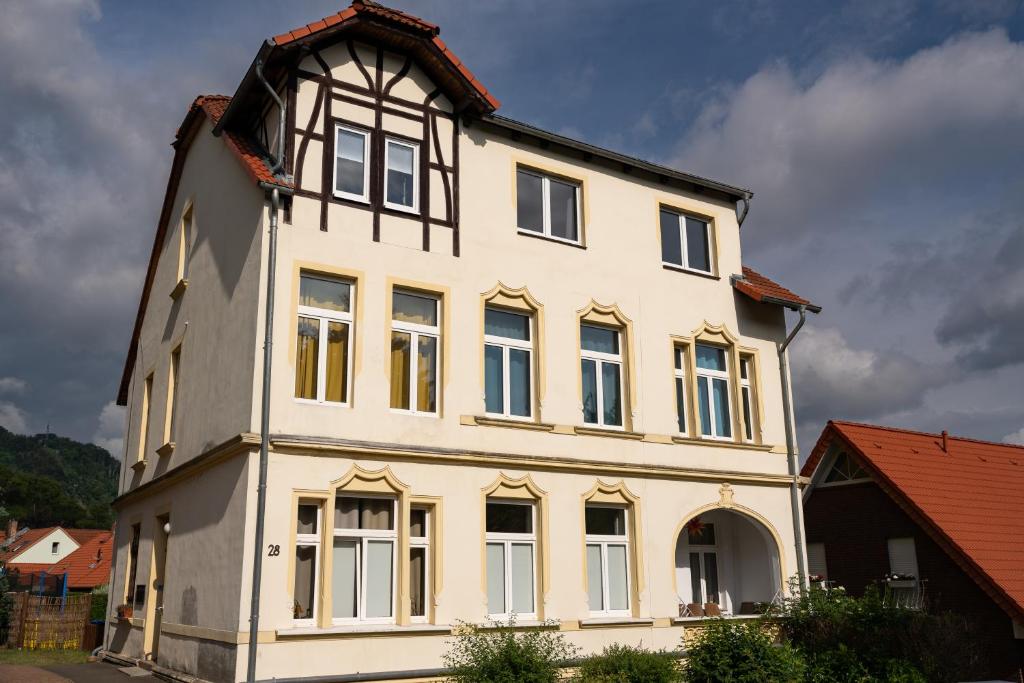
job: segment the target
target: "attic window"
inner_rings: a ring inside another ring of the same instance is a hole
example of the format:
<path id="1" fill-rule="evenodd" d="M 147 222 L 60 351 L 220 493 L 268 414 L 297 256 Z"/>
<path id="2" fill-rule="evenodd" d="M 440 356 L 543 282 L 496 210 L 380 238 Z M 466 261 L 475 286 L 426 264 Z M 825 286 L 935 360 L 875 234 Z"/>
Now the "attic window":
<path id="1" fill-rule="evenodd" d="M 867 480 L 869 478 L 866 472 L 844 452 L 838 455 L 835 460 L 823 483 L 828 484 L 837 484 Z"/>
<path id="2" fill-rule="evenodd" d="M 51 554 L 57 554 L 59 553 L 59 549 L 60 543 L 58 542 L 52 542 L 51 547 Z"/>

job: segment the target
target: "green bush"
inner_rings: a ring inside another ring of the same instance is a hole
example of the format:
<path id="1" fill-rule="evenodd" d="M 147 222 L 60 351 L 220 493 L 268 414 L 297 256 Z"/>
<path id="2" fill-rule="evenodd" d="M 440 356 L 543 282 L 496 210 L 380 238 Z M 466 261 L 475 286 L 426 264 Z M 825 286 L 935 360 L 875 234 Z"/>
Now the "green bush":
<path id="1" fill-rule="evenodd" d="M 775 683 L 798 683 L 804 679 L 805 666 L 802 657 L 787 643 L 776 644 L 762 620 L 750 621 L 732 621 L 718 619 L 709 623 L 689 650 L 686 668 L 686 679 L 692 683 L 762 683 L 769 680 Z"/>
<path id="2" fill-rule="evenodd" d="M 539 627 L 526 630 L 516 630 L 513 618 L 507 623 L 494 623 L 488 627 L 461 623 L 455 630 L 455 637 L 448 642 L 443 661 L 450 671 L 448 680 L 454 683 L 556 683 L 560 678 L 561 665 L 577 656 L 578 649 L 566 640 L 565 636 L 556 630 L 557 622 L 546 623 Z"/>
<path id="3" fill-rule="evenodd" d="M 108 596 L 108 586 L 105 585 L 94 589 L 91 594 L 91 599 L 89 620 L 106 620 L 107 616 Z"/>
<path id="4" fill-rule="evenodd" d="M 771 613 L 786 640 L 804 656 L 808 666 L 806 681 L 810 683 L 826 682 L 853 683 L 883 681 L 894 683 L 915 683 L 928 680 L 938 683 L 976 679 L 984 674 L 972 645 L 973 627 L 961 617 L 930 614 L 926 611 L 894 606 L 873 586 L 861 597 L 853 597 L 840 590 L 827 591 L 815 588 L 787 600 Z"/>
<path id="5" fill-rule="evenodd" d="M 642 648 L 615 644 L 605 648 L 601 654 L 589 657 L 580 665 L 578 674 L 580 681 L 603 683 L 670 683 L 683 680 L 676 658 L 669 651 L 650 651 Z"/>

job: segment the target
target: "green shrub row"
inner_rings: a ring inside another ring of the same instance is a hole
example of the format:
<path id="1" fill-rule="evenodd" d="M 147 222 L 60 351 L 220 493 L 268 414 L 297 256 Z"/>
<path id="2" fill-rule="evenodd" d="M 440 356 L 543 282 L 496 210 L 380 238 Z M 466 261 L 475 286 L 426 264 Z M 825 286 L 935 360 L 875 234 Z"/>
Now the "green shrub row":
<path id="1" fill-rule="evenodd" d="M 579 651 L 552 622 L 529 630 L 516 629 L 514 621 L 487 626 L 461 625 L 443 657 L 452 683 L 555 683 L 561 681 L 608 683 L 760 683 L 766 681 L 782 683 L 938 683 L 978 679 L 985 669 L 977 654 L 977 635 L 972 625 L 960 617 L 893 606 L 879 591 L 869 590 L 864 597 L 854 598 L 844 592 L 814 589 L 787 600 L 758 620 L 717 619 L 708 623 L 685 653 L 647 650 L 640 646 L 612 645 L 597 655 L 580 660 Z"/>

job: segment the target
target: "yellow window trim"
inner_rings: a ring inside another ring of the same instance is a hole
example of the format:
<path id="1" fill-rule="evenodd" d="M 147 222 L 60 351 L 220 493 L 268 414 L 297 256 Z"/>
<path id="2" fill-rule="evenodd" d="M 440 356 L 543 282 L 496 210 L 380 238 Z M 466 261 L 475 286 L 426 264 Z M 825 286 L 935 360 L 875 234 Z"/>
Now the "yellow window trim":
<path id="1" fill-rule="evenodd" d="M 514 231 L 518 231 L 517 219 L 518 203 L 518 193 L 517 172 L 521 166 L 525 170 L 532 171 L 578 185 L 579 189 L 579 208 L 580 218 L 578 246 L 587 247 L 587 230 L 589 214 L 589 179 L 580 173 L 581 167 L 560 164 L 550 159 L 534 156 L 525 156 L 521 154 L 513 154 L 511 158 L 511 170 L 510 174 L 512 222 Z"/>
<path id="2" fill-rule="evenodd" d="M 581 496 L 580 512 L 581 551 L 583 555 L 583 591 L 588 592 L 588 579 L 586 559 L 586 507 L 588 503 L 603 503 L 623 506 L 629 510 L 629 537 L 631 582 L 630 589 L 630 602 L 632 618 L 640 617 L 640 595 L 645 587 L 645 583 L 641 509 L 639 497 L 630 491 L 622 479 L 617 483 L 608 483 L 598 479 L 592 488 Z"/>
<path id="3" fill-rule="evenodd" d="M 481 396 L 485 390 L 486 383 L 484 346 L 485 330 L 485 311 L 488 306 L 507 309 L 530 316 L 533 347 L 534 366 L 532 370 L 535 389 L 534 395 L 533 416 L 526 424 L 541 423 L 541 413 L 546 389 L 545 338 L 544 306 L 532 294 L 525 285 L 519 288 L 512 288 L 499 281 L 492 289 L 480 295 L 480 313 L 478 334 L 480 359 L 479 363 Z"/>
<path id="4" fill-rule="evenodd" d="M 446 390 L 448 385 L 450 362 L 452 302 L 450 287 L 390 276 L 386 278 L 385 301 L 384 349 L 391 349 L 392 321 L 392 306 L 394 289 L 418 292 L 438 298 L 441 321 L 439 342 L 441 347 L 439 382 L 437 389 L 437 417 L 441 419 L 444 415 Z M 390 359 L 386 362 L 382 363 L 386 381 L 390 393 L 391 379 L 391 364 Z"/>
<path id="5" fill-rule="evenodd" d="M 633 417 L 637 410 L 638 383 L 633 350 L 633 322 L 621 310 L 617 304 L 603 305 L 592 298 L 588 305 L 577 311 L 576 336 L 576 364 L 578 404 L 580 408 L 580 419 L 582 424 L 582 403 L 581 342 L 580 326 L 585 322 L 592 323 L 617 329 L 622 335 L 622 355 L 625 368 L 623 405 L 624 411 L 622 428 L 626 432 L 633 432 Z M 586 425 L 583 429 L 591 429 L 593 425 Z"/>
<path id="6" fill-rule="evenodd" d="M 709 229 L 709 249 L 712 269 L 710 274 L 698 272 L 694 274 L 720 278 L 720 270 L 718 265 L 719 255 L 718 225 L 716 216 L 707 212 L 708 204 L 693 202 L 681 197 L 665 197 L 656 197 L 654 205 L 654 226 L 658 247 L 658 257 L 660 262 L 662 253 L 660 212 L 664 210 L 674 213 L 695 218 L 707 222 Z M 683 272 L 688 272 L 684 267 Z"/>
<path id="7" fill-rule="evenodd" d="M 543 621 L 547 594 L 550 586 L 550 559 L 548 494 L 537 486 L 529 473 L 519 478 L 512 478 L 501 471 L 495 481 L 481 490 L 480 517 L 480 561 L 481 591 L 485 597 L 487 593 L 486 520 L 487 503 L 489 498 L 533 501 L 536 506 L 538 525 L 536 531 L 538 551 L 537 556 L 539 565 L 537 574 L 540 578 L 536 599 L 536 616 L 539 621 Z"/>

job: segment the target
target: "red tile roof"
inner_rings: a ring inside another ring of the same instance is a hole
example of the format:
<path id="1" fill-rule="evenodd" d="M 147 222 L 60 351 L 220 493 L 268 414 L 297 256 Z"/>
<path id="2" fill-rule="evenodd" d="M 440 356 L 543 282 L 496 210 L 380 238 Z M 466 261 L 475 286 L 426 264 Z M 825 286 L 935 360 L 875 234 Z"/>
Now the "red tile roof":
<path id="1" fill-rule="evenodd" d="M 23 534 L 15 536 L 14 540 L 7 546 L 0 550 L 0 563 L 5 563 L 26 550 L 58 527 L 45 527 L 47 528 L 30 529 L 26 530 Z"/>
<path id="2" fill-rule="evenodd" d="M 820 312 L 821 308 L 777 283 L 746 266 L 742 266 L 742 277 L 734 276 L 732 280 L 734 288 L 759 303 L 772 303 L 790 307 L 804 306 L 809 310 L 816 313 Z"/>
<path id="3" fill-rule="evenodd" d="M 247 137 L 236 132 L 225 130 L 221 136 L 225 142 L 242 164 L 244 169 L 255 182 L 264 182 L 281 186 L 292 186 L 287 182 L 274 176 L 270 171 L 269 159 L 267 154 L 259 143 Z M 196 98 L 190 108 L 190 114 L 196 110 L 202 111 L 211 121 L 212 125 L 216 126 L 231 100 L 230 96 L 220 95 L 201 95 Z M 179 128 L 178 136 L 179 138 L 185 133 Z"/>
<path id="4" fill-rule="evenodd" d="M 8 569 L 26 573 L 44 571 L 48 574 L 68 574 L 68 588 L 77 589 L 93 588 L 108 583 L 113 552 L 112 543 L 113 535 L 111 531 L 95 530 L 64 530 L 73 537 L 83 539 L 79 548 L 58 562 L 50 564 L 32 563 L 8 563 Z"/>
<path id="5" fill-rule="evenodd" d="M 830 420 L 802 471 L 805 476 L 811 475 L 832 443 L 837 439 L 848 447 L 872 475 L 873 479 L 959 563 L 1005 610 L 1019 618 L 1024 618 L 1024 454 L 1024 447 L 943 435 Z"/>
<path id="6" fill-rule="evenodd" d="M 493 109 L 499 109 L 500 103 L 447 46 L 439 36 L 440 28 L 436 25 L 413 15 L 366 0 L 355 0 L 350 7 L 320 20 L 278 35 L 272 39 L 277 46 L 285 46 L 296 41 L 309 37 L 364 14 L 398 24 L 406 28 L 421 32 L 429 39 L 451 66 L 459 72 L 466 81 L 489 105 Z"/>

